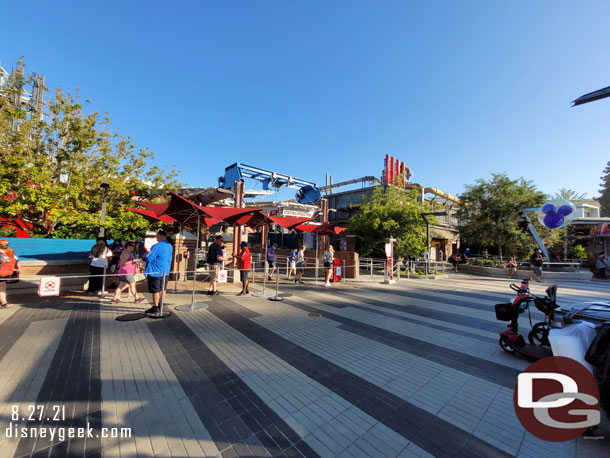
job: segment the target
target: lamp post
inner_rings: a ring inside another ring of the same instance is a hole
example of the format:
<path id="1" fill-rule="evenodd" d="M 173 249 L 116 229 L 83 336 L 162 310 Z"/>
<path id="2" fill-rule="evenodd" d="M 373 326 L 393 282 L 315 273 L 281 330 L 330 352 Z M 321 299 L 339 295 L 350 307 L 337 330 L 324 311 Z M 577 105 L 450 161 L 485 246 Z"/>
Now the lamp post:
<path id="1" fill-rule="evenodd" d="M 100 185 L 102 192 L 102 205 L 100 215 L 100 220 L 102 224 L 99 230 L 98 237 L 105 237 L 105 227 L 102 225 L 105 221 L 107 209 L 107 204 L 106 200 L 107 196 L 107 192 L 110 186 L 106 178 Z"/>

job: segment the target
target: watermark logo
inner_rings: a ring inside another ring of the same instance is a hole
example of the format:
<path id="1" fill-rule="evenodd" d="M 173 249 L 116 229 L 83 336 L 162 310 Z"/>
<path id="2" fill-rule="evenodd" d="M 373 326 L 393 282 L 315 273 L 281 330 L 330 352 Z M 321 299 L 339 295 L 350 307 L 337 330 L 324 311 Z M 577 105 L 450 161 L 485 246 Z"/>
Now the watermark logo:
<path id="1" fill-rule="evenodd" d="M 554 442 L 567 441 L 578 437 L 590 427 L 600 423 L 599 400 L 599 390 L 593 375 L 581 364 L 571 358 L 561 357 L 548 357 L 535 362 L 519 375 L 513 398 L 516 413 L 522 425 L 533 435 L 541 439 Z"/>

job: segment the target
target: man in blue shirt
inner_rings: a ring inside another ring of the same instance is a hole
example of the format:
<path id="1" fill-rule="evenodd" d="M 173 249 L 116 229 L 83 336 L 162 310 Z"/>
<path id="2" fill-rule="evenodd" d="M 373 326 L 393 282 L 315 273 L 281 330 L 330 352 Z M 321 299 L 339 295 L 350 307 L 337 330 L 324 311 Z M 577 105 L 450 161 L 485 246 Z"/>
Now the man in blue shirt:
<path id="1" fill-rule="evenodd" d="M 269 269 L 268 276 L 268 280 L 272 281 L 272 276 L 275 270 L 276 253 L 275 250 L 279 247 L 275 243 L 267 249 L 267 261 Z"/>
<path id="2" fill-rule="evenodd" d="M 157 243 L 153 245 L 146 259 L 146 263 L 145 274 L 147 278 L 147 282 L 149 291 L 152 295 L 153 301 L 153 306 L 144 313 L 155 314 L 159 312 L 159 304 L 167 285 L 167 277 L 170 272 L 173 253 L 173 247 L 167 240 L 167 236 L 165 230 L 159 230 L 156 235 Z M 165 284 L 163 281 L 165 276 Z"/>
<path id="3" fill-rule="evenodd" d="M 225 259 L 224 254 L 222 249 L 223 239 L 222 235 L 217 235 L 214 242 L 209 248 L 208 257 L 208 261 L 211 272 L 210 273 L 210 282 L 209 286 L 208 295 L 216 295 L 220 294 L 217 290 L 217 281 L 218 273 L 220 269 L 222 263 Z"/>

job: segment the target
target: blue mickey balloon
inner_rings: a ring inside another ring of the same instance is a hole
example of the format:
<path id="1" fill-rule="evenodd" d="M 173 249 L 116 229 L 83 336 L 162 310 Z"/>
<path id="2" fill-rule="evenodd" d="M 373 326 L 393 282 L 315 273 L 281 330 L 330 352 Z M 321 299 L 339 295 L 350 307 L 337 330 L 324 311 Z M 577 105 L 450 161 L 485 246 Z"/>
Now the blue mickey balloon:
<path id="1" fill-rule="evenodd" d="M 567 226 L 575 217 L 575 207 L 570 201 L 563 199 L 554 199 L 543 204 L 538 211 L 538 219 L 541 224 L 550 229 L 555 229 Z"/>

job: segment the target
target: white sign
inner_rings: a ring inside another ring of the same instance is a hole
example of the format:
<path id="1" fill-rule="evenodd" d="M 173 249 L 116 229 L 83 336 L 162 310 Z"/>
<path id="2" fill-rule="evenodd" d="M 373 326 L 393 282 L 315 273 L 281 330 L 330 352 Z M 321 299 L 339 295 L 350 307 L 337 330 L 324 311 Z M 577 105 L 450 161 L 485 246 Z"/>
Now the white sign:
<path id="1" fill-rule="evenodd" d="M 217 282 L 220 283 L 227 283 L 227 275 L 228 271 L 226 270 L 219 270 L 218 273 L 217 278 Z"/>
<path id="2" fill-rule="evenodd" d="M 38 295 L 42 297 L 51 296 L 60 296 L 60 281 L 61 281 L 60 277 L 42 277 L 39 282 Z"/>
<path id="3" fill-rule="evenodd" d="M 392 243 L 386 243 L 385 245 L 385 249 L 386 257 L 388 258 L 392 258 L 393 253 L 392 252 L 393 250 Z"/>
<path id="4" fill-rule="evenodd" d="M 336 274 L 337 277 L 341 277 L 342 271 L 341 272 L 341 268 L 342 267 L 338 266 L 335 268 Z"/>

